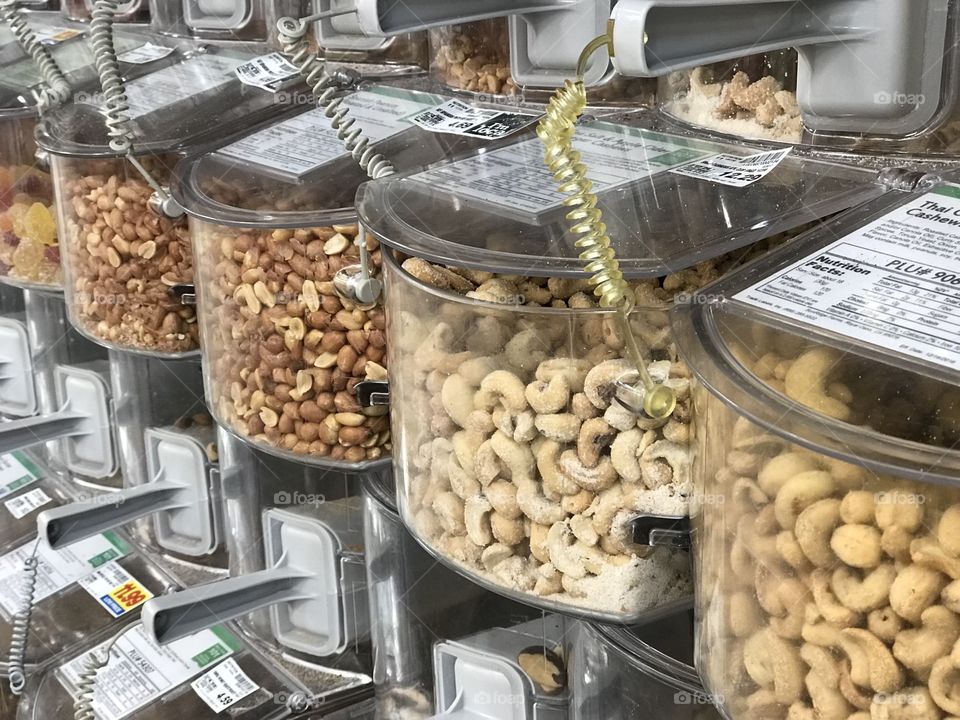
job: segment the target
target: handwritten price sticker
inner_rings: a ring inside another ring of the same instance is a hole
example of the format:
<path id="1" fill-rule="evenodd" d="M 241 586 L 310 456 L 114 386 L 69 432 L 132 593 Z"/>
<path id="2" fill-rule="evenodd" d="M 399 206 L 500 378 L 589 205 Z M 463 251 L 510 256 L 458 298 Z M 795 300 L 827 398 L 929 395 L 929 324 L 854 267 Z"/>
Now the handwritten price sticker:
<path id="1" fill-rule="evenodd" d="M 151 592 L 135 580 L 131 580 L 111 591 L 103 598 L 104 602 L 109 605 L 111 600 L 116 606 L 113 610 L 116 615 L 124 614 L 137 607 L 153 597 Z"/>

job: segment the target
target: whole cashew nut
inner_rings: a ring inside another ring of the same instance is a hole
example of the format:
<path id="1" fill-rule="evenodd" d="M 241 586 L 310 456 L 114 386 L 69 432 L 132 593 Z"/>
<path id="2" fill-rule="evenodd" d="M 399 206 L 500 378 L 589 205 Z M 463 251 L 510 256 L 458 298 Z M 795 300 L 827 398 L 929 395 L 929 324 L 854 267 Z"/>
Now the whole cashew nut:
<path id="1" fill-rule="evenodd" d="M 833 498 L 826 498 L 815 502 L 806 507 L 797 517 L 793 530 L 798 543 L 806 556 L 815 566 L 823 568 L 832 567 L 836 564 L 836 557 L 830 542 L 834 530 L 840 522 L 841 502 Z"/>
<path id="2" fill-rule="evenodd" d="M 902 630 L 896 637 L 893 647 L 893 656 L 922 680 L 928 678 L 935 662 L 942 657 L 947 656 L 954 644 L 960 636 L 960 618 L 950 610 L 942 606 L 934 606 L 926 607 L 920 618 L 921 628 Z"/>
<path id="3" fill-rule="evenodd" d="M 585 379 L 583 390 L 590 402 L 599 410 L 605 410 L 610 404 L 616 393 L 617 381 L 623 378 L 636 378 L 637 371 L 628 360 L 617 359 L 601 363 L 588 372 Z"/>
<path id="4" fill-rule="evenodd" d="M 819 568 L 810 575 L 810 586 L 816 605 L 824 619 L 828 622 L 839 627 L 851 627 L 859 625 L 862 620 L 862 615 L 848 608 L 838 601 L 830 586 L 830 574 L 828 570 Z"/>
<path id="5" fill-rule="evenodd" d="M 932 698 L 938 707 L 951 715 L 960 716 L 960 670 L 951 657 L 943 657 L 934 663 L 928 683 L 928 687 Z"/>
<path id="6" fill-rule="evenodd" d="M 527 402 L 525 396 L 525 387 L 523 383 L 514 373 L 504 370 L 497 370 L 487 375 L 480 384 L 480 388 L 474 398 L 474 406 L 490 411 L 500 402 L 509 413 L 514 415 L 519 414 L 527 408 Z"/>
<path id="7" fill-rule="evenodd" d="M 841 631 L 841 645 L 850 660 L 850 675 L 854 682 L 861 687 L 870 688 L 877 692 L 894 692 L 903 686 L 905 679 L 903 671 L 893 656 L 890 650 L 882 641 L 867 630 L 859 628 L 847 628 Z"/>
<path id="8" fill-rule="evenodd" d="M 744 665 L 751 678 L 762 688 L 773 689 L 776 700 L 779 704 L 788 705 L 801 699 L 804 686 L 804 666 L 796 646 L 780 637 L 770 629 L 766 628 L 759 631 L 748 639 L 744 648 Z"/>
<path id="9" fill-rule="evenodd" d="M 775 501 L 776 516 L 778 521 L 783 529 L 793 529 L 797 519 L 800 513 L 815 502 L 830 496 L 835 488 L 834 480 L 829 473 L 821 471 L 807 471 L 793 477 L 782 486 L 777 494 Z"/>
<path id="10" fill-rule="evenodd" d="M 848 420 L 851 415 L 851 408 L 845 403 L 828 395 L 829 375 L 840 359 L 839 354 L 830 348 L 820 346 L 807 351 L 801 355 L 793 362 L 784 379 L 787 396 L 823 415 L 840 420 Z"/>
<path id="11" fill-rule="evenodd" d="M 778 455 L 769 460 L 760 471 L 757 477 L 758 484 L 768 496 L 774 497 L 785 483 L 791 479 L 803 473 L 821 469 L 814 458 L 808 453 L 791 452 Z"/>
<path id="12" fill-rule="evenodd" d="M 613 442 L 617 435 L 617 431 L 608 424 L 601 418 L 594 418 L 584 422 L 581 427 L 577 442 L 577 453 L 582 464 L 588 468 L 595 468 L 600 461 L 602 451 Z"/>
<path id="13" fill-rule="evenodd" d="M 609 457 L 602 457 L 596 467 L 588 467 L 581 460 L 577 451 L 568 450 L 561 453 L 559 464 L 561 472 L 575 482 L 580 488 L 594 492 L 600 492 L 612 486 L 616 481 L 618 476 Z"/>
<path id="14" fill-rule="evenodd" d="M 527 385 L 525 392 L 526 399 L 532 409 L 539 415 L 553 414 L 562 412 L 568 405 L 571 394 L 571 389 L 567 380 L 563 374 L 558 374 L 547 382 L 541 381 L 536 381 Z"/>
<path id="15" fill-rule="evenodd" d="M 831 580 L 831 586 L 834 593 L 844 606 L 857 612 L 867 612 L 887 606 L 891 588 L 898 575 L 897 571 L 892 563 L 884 563 L 862 576 L 854 569 L 841 566 L 834 570 Z"/>
<path id="16" fill-rule="evenodd" d="M 848 565 L 859 568 L 868 568 L 875 567 L 880 563 L 883 556 L 881 545 L 881 534 L 873 525 L 856 524 L 840 525 L 834 532 L 829 543 L 839 559 Z"/>
<path id="17" fill-rule="evenodd" d="M 938 571 L 918 564 L 911 564 L 900 570 L 890 589 L 889 596 L 890 607 L 901 617 L 914 624 L 921 622 L 922 613 L 934 603 L 948 583 L 948 579 Z"/>

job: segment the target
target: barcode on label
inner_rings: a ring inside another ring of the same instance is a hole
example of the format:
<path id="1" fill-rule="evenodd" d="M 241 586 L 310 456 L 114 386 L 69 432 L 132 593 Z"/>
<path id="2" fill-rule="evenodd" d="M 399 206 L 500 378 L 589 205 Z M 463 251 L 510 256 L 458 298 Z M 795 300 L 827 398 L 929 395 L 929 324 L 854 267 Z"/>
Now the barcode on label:
<path id="1" fill-rule="evenodd" d="M 228 708 L 259 689 L 258 685 L 248 677 L 233 658 L 229 658 L 215 667 L 207 673 L 191 683 L 191 687 L 204 702 L 215 712 L 220 712 Z"/>

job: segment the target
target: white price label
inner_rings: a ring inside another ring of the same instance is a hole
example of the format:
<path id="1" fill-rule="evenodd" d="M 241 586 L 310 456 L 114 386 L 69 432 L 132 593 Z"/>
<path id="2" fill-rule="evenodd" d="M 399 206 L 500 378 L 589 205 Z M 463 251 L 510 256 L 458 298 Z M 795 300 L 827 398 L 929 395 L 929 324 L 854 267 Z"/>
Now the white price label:
<path id="1" fill-rule="evenodd" d="M 120 617 L 143 604 L 154 595 L 124 568 L 116 562 L 110 562 L 79 580 L 79 584 L 114 617 Z"/>
<path id="2" fill-rule="evenodd" d="M 147 43 L 137 48 L 118 54 L 117 58 L 120 62 L 132 64 L 147 64 L 166 57 L 170 55 L 175 48 Z"/>
<path id="3" fill-rule="evenodd" d="M 514 113 L 471 106 L 459 100 L 454 99 L 424 111 L 412 118 L 413 123 L 428 131 L 461 135 L 491 140 L 505 137 L 529 125 L 538 119 L 538 115 Z"/>
<path id="4" fill-rule="evenodd" d="M 174 105 L 229 83 L 235 79 L 234 71 L 241 61 L 237 59 L 219 55 L 203 54 L 165 68 L 127 84 L 126 92 L 129 103 L 129 118 L 135 119 Z"/>
<path id="5" fill-rule="evenodd" d="M 231 633 L 219 627 L 203 631 L 160 647 L 138 624 L 124 633 L 113 645 L 107 665 L 97 673 L 92 706 L 98 720 L 122 720 L 174 689 L 188 682 L 213 664 L 227 658 L 239 649 L 239 643 Z M 89 658 L 94 654 L 101 660 L 110 640 L 66 663 L 57 671 L 73 696 L 77 695 L 76 689 Z"/>
<path id="6" fill-rule="evenodd" d="M 0 455 L 0 498 L 7 496 L 43 477 L 42 472 L 27 456 L 20 452 Z"/>
<path id="7" fill-rule="evenodd" d="M 287 61 L 283 55 L 277 52 L 255 58 L 238 66 L 235 71 L 238 78 L 243 83 L 274 92 L 280 89 L 284 83 L 298 76 L 299 72 L 296 66 Z"/>
<path id="8" fill-rule="evenodd" d="M 734 299 L 870 344 L 955 370 L 960 369 L 960 185 L 942 185 L 737 294 Z"/>
<path id="9" fill-rule="evenodd" d="M 743 157 L 727 154 L 719 154 L 673 169 L 673 173 L 734 187 L 745 187 L 763 178 L 779 165 L 791 152 L 791 147 L 779 150 L 765 152 Z"/>
<path id="10" fill-rule="evenodd" d="M 129 547 L 113 533 L 109 532 L 82 540 L 60 550 L 53 550 L 44 542 L 31 541 L 0 558 L 0 606 L 11 616 L 20 609 L 24 560 L 32 554 L 35 548 L 38 562 L 34 603 L 38 603 L 77 582 L 105 564 L 121 558 L 130 552 Z"/>
<path id="11" fill-rule="evenodd" d="M 52 498 L 44 492 L 43 488 L 36 488 L 4 502 L 8 511 L 18 520 L 52 501 Z"/>
<path id="12" fill-rule="evenodd" d="M 298 179 L 326 164 L 346 155 L 342 142 L 330 125 L 330 121 L 319 108 L 306 112 L 248 136 L 221 149 L 217 154 L 260 166 Z M 389 88 L 374 88 L 351 94 L 344 99 L 343 106 L 349 109 L 351 117 L 373 143 L 397 134 L 410 127 L 409 117 L 436 101 L 436 96 L 426 96 Z"/>
<path id="13" fill-rule="evenodd" d="M 46 27 L 32 28 L 35 36 L 43 46 L 54 46 L 85 34 L 82 30 L 68 28 Z"/>
<path id="14" fill-rule="evenodd" d="M 454 163 L 439 166 L 414 176 L 411 180 L 483 202 L 535 215 L 562 206 L 563 197 L 552 174 L 544 163 L 542 142 L 533 139 L 474 156 Z M 652 176 L 713 153 L 683 139 L 607 123 L 596 123 L 579 129 L 573 145 L 581 154 L 596 192 L 601 193 L 637 180 Z"/>
<path id="15" fill-rule="evenodd" d="M 191 686 L 197 694 L 213 711 L 218 713 L 230 707 L 259 689 L 258 685 L 248 677 L 233 658 L 229 658 L 196 680 L 192 682 Z"/>

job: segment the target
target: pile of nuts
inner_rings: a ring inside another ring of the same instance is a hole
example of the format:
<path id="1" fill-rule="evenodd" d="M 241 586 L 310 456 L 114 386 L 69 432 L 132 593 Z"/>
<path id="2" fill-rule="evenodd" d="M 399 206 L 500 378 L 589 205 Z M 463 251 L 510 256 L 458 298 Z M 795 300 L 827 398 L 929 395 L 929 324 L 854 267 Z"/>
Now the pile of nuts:
<path id="1" fill-rule="evenodd" d="M 196 350 L 200 343 L 194 307 L 182 305 L 174 287 L 193 282 L 192 253 L 186 219 L 172 220 L 160 216 L 147 206 L 153 190 L 126 161 L 79 161 L 74 168 L 71 160 L 56 158 L 62 164 L 63 204 L 61 214 L 65 218 L 64 247 L 69 285 L 68 298 L 74 323 L 93 337 L 124 348 L 176 354 Z M 160 158 L 146 158 L 145 164 L 159 182 L 164 182 L 168 165 Z"/>
<path id="2" fill-rule="evenodd" d="M 355 385 L 364 380 L 386 380 L 385 317 L 382 307 L 359 307 L 338 295 L 331 280 L 341 268 L 358 264 L 357 225 L 272 230 L 235 228 L 197 223 L 198 256 L 205 359 L 211 405 L 219 420 L 243 436 L 298 455 L 355 463 L 382 458 L 391 448 L 389 419 L 383 407 L 361 408 L 355 394 Z M 378 269 L 381 257 L 376 240 L 368 239 L 372 262 Z"/>
<path id="3" fill-rule="evenodd" d="M 439 79 L 449 87 L 486 94 L 503 95 L 514 94 L 518 89 L 511 76 L 508 27 L 505 19 L 492 19 L 430 31 L 433 60 L 432 69 L 439 74 Z"/>
<path id="4" fill-rule="evenodd" d="M 703 670 L 710 689 L 722 695 L 732 717 L 843 720 L 939 720 L 960 716 L 960 497 L 955 489 L 883 475 L 794 445 L 723 409 L 726 417 L 710 416 L 711 435 L 726 457 L 702 459 L 706 468 L 719 467 L 707 492 L 715 493 L 698 522 L 703 571 L 699 611 L 702 645 L 710 648 Z M 940 440 L 946 447 L 956 442 L 960 419 L 956 394 L 921 383 L 905 394 L 902 380 L 848 365 L 843 355 L 826 347 L 799 347 L 782 339 L 767 351 L 740 353 L 742 361 L 775 389 L 828 417 L 887 431 L 910 425 L 912 434 Z M 926 410 L 909 414 L 903 419 L 908 406 Z M 933 430 L 919 429 L 930 420 Z"/>
<path id="5" fill-rule="evenodd" d="M 62 282 L 60 256 L 53 203 L 53 191 L 51 179 L 48 174 L 30 166 L 0 167 L 0 267 L 0 274 L 20 280 L 43 285 L 60 286 Z"/>
<path id="6" fill-rule="evenodd" d="M 687 72 L 675 73 L 667 79 L 673 99 L 668 101 L 667 107 L 670 113 L 687 122 L 738 136 L 762 138 L 790 142 L 799 142 L 802 134 L 802 120 L 795 93 L 784 88 L 779 80 L 769 75 L 762 76 L 755 82 L 743 71 L 736 72 L 729 80 L 714 80 L 708 67 L 699 67 Z"/>
<path id="7" fill-rule="evenodd" d="M 687 369 L 676 357 L 667 322 L 668 303 L 677 292 L 689 292 L 718 277 L 723 261 L 705 263 L 668 277 L 635 283 L 638 311 L 632 315 L 633 329 L 652 362 L 648 369 L 655 379 L 675 389 L 679 404 L 671 419 L 660 421 L 635 416 L 613 399 L 618 380 L 636 380 L 636 372 L 623 357 L 624 341 L 614 313 L 551 313 L 541 308 L 596 309 L 587 280 L 506 276 L 434 265 L 417 258 L 406 259 L 402 270 L 422 282 L 474 300 L 515 306 L 509 310 L 416 292 L 407 306 L 403 288 L 392 295 L 391 341 L 398 386 L 393 392 L 409 463 L 403 474 L 407 515 L 418 534 L 441 553 L 498 585 L 535 596 L 623 617 L 685 598 L 691 591 L 688 557 L 683 553 L 634 545 L 630 534 L 632 517 L 639 513 L 685 515 L 690 488 L 691 410 Z"/>

